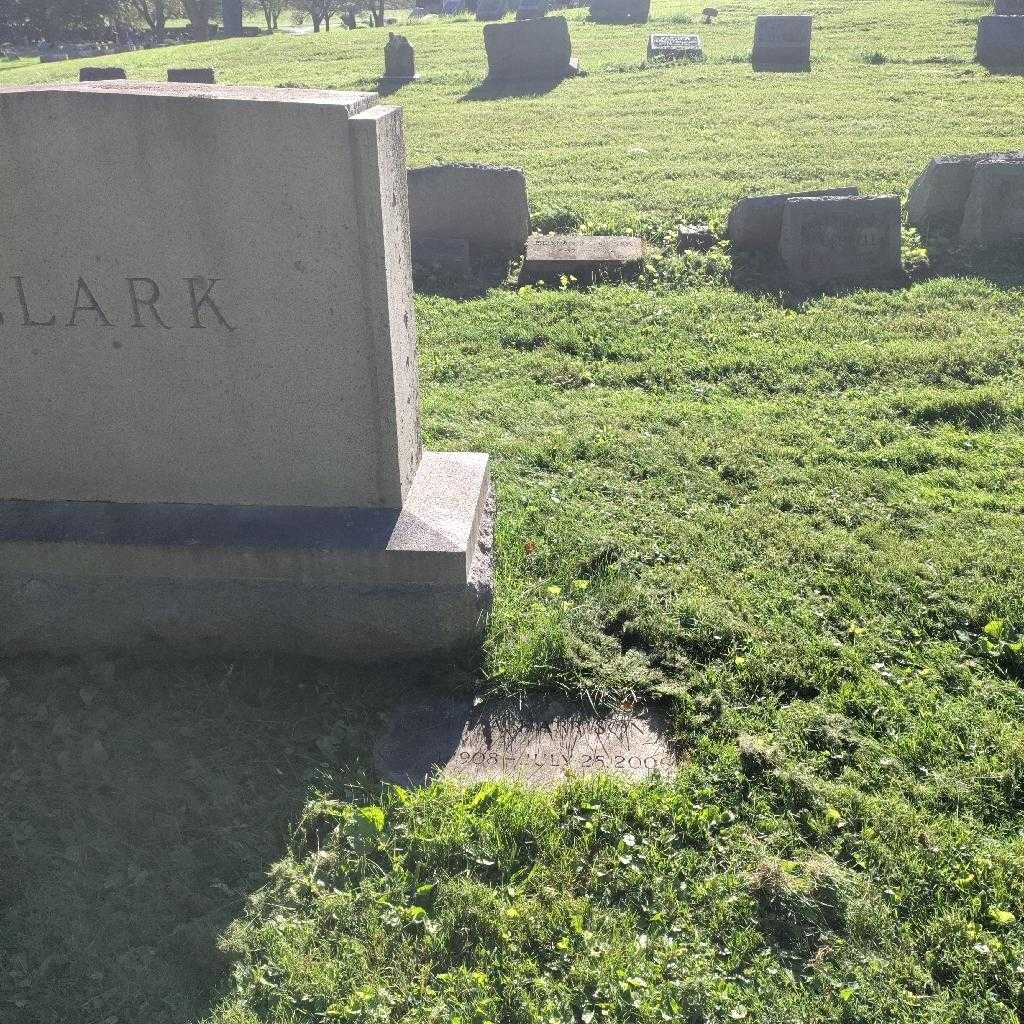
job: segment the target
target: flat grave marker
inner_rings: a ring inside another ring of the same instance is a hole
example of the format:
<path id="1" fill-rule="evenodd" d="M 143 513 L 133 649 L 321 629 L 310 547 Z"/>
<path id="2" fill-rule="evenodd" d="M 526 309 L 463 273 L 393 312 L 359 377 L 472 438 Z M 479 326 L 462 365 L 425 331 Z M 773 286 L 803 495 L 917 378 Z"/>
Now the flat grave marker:
<path id="1" fill-rule="evenodd" d="M 445 697 L 418 700 L 391 713 L 374 751 L 375 767 L 383 779 L 404 786 L 417 786 L 439 777 L 469 784 L 503 779 L 535 786 L 556 785 L 570 775 L 611 774 L 631 780 L 676 775 L 678 759 L 665 737 L 664 724 L 654 712 L 601 715 L 584 706 L 567 701 L 544 698 L 492 701 L 476 705 L 472 697 Z"/>
<path id="2" fill-rule="evenodd" d="M 587 285 L 603 279 L 620 279 L 637 274 L 641 269 L 645 252 L 642 240 L 634 236 L 601 236 L 532 234 L 527 240 L 525 257 L 519 276 L 519 284 L 532 284 L 543 282 L 551 287 L 557 285 L 563 276 L 581 285 Z"/>
<path id="3" fill-rule="evenodd" d="M 686 35 L 662 33 L 654 33 L 648 36 L 647 61 L 662 60 L 701 60 L 704 56 L 699 35 Z"/>

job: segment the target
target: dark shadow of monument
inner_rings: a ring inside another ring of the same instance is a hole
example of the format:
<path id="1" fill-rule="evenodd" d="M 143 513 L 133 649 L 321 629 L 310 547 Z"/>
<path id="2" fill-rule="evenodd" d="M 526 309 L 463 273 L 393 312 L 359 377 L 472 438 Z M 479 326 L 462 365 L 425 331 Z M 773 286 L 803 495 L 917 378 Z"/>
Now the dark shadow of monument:
<path id="1" fill-rule="evenodd" d="M 766 254 L 756 253 L 734 253 L 730 281 L 735 289 L 755 297 L 772 299 L 788 309 L 796 309 L 806 302 L 825 297 L 841 297 L 866 289 L 888 292 L 899 291 L 924 278 L 925 274 L 909 275 L 905 273 L 848 283 L 828 282 L 815 286 L 794 287 L 780 258 Z"/>
<path id="2" fill-rule="evenodd" d="M 487 78 L 459 98 L 459 102 L 489 101 L 516 98 L 534 98 L 549 94 L 570 76 L 558 76 L 553 78 L 512 80 Z"/>
<path id="3" fill-rule="evenodd" d="M 508 259 L 487 255 L 475 254 L 466 269 L 460 270 L 414 253 L 413 258 L 413 272 L 414 288 L 417 293 L 442 296 L 455 299 L 469 299 L 482 297 L 490 290 L 506 283 L 510 277 L 510 264 Z"/>
<path id="4" fill-rule="evenodd" d="M 372 88 L 380 97 L 384 98 L 395 94 L 408 85 L 413 84 L 414 79 L 401 80 L 380 78 Z"/>
<path id="5" fill-rule="evenodd" d="M 398 700 L 401 689 L 422 687 L 436 669 L 394 664 L 389 670 L 341 668 L 305 659 L 148 662 L 99 658 L 72 662 L 28 657 L 0 660 L 0 808 L 0 855 L 4 864 L 0 904 L 6 922 L 0 940 L 0 1019 L 30 1024 L 64 1020 L 107 1020 L 168 1024 L 204 1019 L 229 979 L 228 965 L 216 946 L 218 937 L 243 910 L 247 896 L 262 885 L 269 865 L 281 857 L 313 784 L 341 793 L 368 780 L 366 770 L 380 712 Z M 16 993 L 27 1009 L 17 1010 L 5 998 Z"/>

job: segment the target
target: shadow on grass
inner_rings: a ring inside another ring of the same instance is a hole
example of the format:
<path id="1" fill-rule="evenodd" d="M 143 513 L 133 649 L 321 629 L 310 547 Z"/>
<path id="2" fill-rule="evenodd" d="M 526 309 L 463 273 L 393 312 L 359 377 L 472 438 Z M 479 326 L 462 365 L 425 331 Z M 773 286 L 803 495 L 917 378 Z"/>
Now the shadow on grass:
<path id="1" fill-rule="evenodd" d="M 929 247 L 931 276 L 981 278 L 1001 288 L 1024 288 L 1024 242 L 1014 246 L 997 247 L 986 250 L 964 249 L 934 241 Z"/>
<path id="2" fill-rule="evenodd" d="M 114 1020 L 170 1024 L 203 1017 L 228 976 L 215 940 L 264 880 L 267 866 L 283 854 L 290 824 L 298 821 L 307 791 L 318 780 L 341 789 L 362 784 L 378 709 L 391 702 L 402 687 L 415 686 L 423 669 L 342 669 L 305 661 L 148 664 L 100 659 L 74 663 L 21 659 L 0 661 L 0 856 L 4 865 L 0 901 L 0 1020 L 14 1024 Z"/>
<path id="3" fill-rule="evenodd" d="M 501 80 L 488 78 L 472 88 L 460 98 L 459 102 L 489 101 L 523 97 L 538 97 L 548 94 L 565 81 L 565 76 L 551 79 Z"/>
<path id="4" fill-rule="evenodd" d="M 481 297 L 491 290 L 510 282 L 509 260 L 478 255 L 470 259 L 465 267 L 446 266 L 443 262 L 420 255 L 414 258 L 413 267 L 414 288 L 417 293 L 442 296 L 457 299 L 469 299 Z"/>
<path id="5" fill-rule="evenodd" d="M 914 284 L 939 277 L 966 278 L 981 278 L 1001 288 L 1024 288 L 1024 244 L 981 250 L 962 249 L 940 241 L 930 244 L 928 265 L 893 279 L 841 286 L 829 285 L 817 288 L 797 289 L 792 288 L 779 261 L 757 254 L 737 254 L 733 256 L 732 284 L 738 290 L 755 296 L 773 298 L 787 308 L 796 308 L 808 301 L 823 297 L 848 295 L 865 288 L 890 292 L 902 290 Z"/>
<path id="6" fill-rule="evenodd" d="M 403 80 L 380 78 L 372 88 L 382 99 L 395 94 L 408 85 L 413 84 L 416 80 L 413 79 Z"/>
<path id="7" fill-rule="evenodd" d="M 797 308 L 806 302 L 827 296 L 842 296 L 867 288 L 880 291 L 899 291 L 920 278 L 902 274 L 890 279 L 882 279 L 842 285 L 828 283 L 813 287 L 793 287 L 781 262 L 763 254 L 738 253 L 733 256 L 731 283 L 736 290 L 758 297 L 774 299 L 786 308 Z"/>

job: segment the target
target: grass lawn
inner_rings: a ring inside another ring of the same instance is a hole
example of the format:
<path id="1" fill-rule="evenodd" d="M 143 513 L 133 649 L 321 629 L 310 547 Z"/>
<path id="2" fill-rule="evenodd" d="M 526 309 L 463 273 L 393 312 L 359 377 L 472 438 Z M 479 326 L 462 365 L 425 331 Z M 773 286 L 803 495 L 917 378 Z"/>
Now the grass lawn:
<path id="1" fill-rule="evenodd" d="M 0 852 L 17 866 L 0 952 L 0 1011 L 17 1021 L 165 1021 L 205 1016 L 217 1024 L 294 1024 L 337 1020 L 430 1022 L 781 1021 L 1019 1021 L 1024 1008 L 1024 252 L 976 257 L 934 250 L 905 289 L 823 296 L 798 305 L 731 279 L 725 250 L 704 258 L 656 258 L 641 285 L 570 291 L 496 289 L 471 300 L 418 296 L 424 431 L 430 448 L 492 452 L 500 502 L 498 595 L 481 667 L 454 682 L 507 693 L 540 686 L 587 692 L 597 702 L 661 701 L 685 760 L 675 784 L 575 783 L 554 794 L 505 789 L 382 791 L 365 769 L 368 735 L 392 688 L 422 682 L 414 666 L 372 676 L 314 666 L 7 665 L 9 722 L 18 740 L 0 776 L 10 808 Z M 480 25 L 468 20 L 407 26 L 423 79 L 390 98 L 405 107 L 410 163 L 472 158 L 524 167 L 538 224 L 639 231 L 656 242 L 684 219 L 722 221 L 735 197 L 759 191 L 847 184 L 904 194 L 934 154 L 1024 147 L 1021 77 L 991 75 L 970 62 L 977 19 L 989 5 L 908 1 L 793 5 L 816 15 L 812 74 L 757 76 L 746 65 L 758 3 L 725 5 L 719 24 L 698 27 L 710 60 L 701 65 L 642 68 L 647 30 L 686 30 L 702 7 L 655 1 L 649 27 L 596 26 L 569 12 L 575 50 L 589 74 L 539 95 L 487 94 Z M 118 56 L 132 77 L 161 78 L 168 65 L 214 64 L 220 81 L 371 89 L 382 65 L 383 30 L 260 38 Z M 117 752 L 104 785 L 71 785 L 61 756 L 89 758 L 94 739 Z M 75 77 L 77 63 L 0 66 L 0 84 Z M 166 765 L 149 750 L 167 720 L 192 731 Z M 167 810 L 164 793 L 184 763 L 199 782 Z M 193 945 L 176 960 L 170 935 L 179 919 L 193 923 Z M 224 942 L 232 974 L 215 959 L 212 936 L 235 917 Z M 132 890 L 133 863 L 149 874 Z"/>

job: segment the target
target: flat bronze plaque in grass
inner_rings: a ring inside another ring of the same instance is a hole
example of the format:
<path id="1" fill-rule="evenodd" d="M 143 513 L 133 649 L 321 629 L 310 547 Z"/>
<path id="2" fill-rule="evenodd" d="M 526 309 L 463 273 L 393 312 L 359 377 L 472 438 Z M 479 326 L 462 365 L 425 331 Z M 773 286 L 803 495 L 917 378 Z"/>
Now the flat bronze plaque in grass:
<path id="1" fill-rule="evenodd" d="M 416 785 L 441 777 L 467 783 L 503 779 L 541 786 L 557 784 L 569 775 L 611 774 L 633 780 L 674 774 L 678 763 L 666 739 L 662 720 L 653 712 L 599 714 L 577 702 L 540 698 L 533 700 L 506 699 L 475 704 L 472 697 L 442 696 L 405 705 L 393 711 L 373 753 L 377 770 L 383 779 L 405 786 Z"/>

